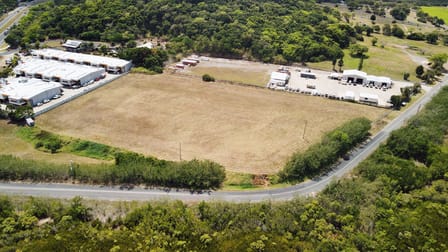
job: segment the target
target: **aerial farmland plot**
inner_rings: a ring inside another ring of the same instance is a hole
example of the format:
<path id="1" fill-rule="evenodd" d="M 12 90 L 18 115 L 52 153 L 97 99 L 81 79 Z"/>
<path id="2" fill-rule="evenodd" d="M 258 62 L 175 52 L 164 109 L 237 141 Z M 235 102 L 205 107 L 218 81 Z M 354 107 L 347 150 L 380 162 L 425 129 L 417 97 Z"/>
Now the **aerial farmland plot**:
<path id="1" fill-rule="evenodd" d="M 262 88 L 239 86 L 219 82 L 213 83 L 202 82 L 200 78 L 175 74 L 150 75 L 136 74 L 128 74 L 112 83 L 38 117 L 37 122 L 42 128 L 60 134 L 92 140 L 168 160 L 191 159 L 208 159 L 221 163 L 229 171 L 258 174 L 263 173 L 271 174 L 280 170 L 287 159 L 294 151 L 307 149 L 311 144 L 318 142 L 324 133 L 355 117 L 365 116 L 373 121 L 384 116 L 387 110 L 363 105 L 304 95 L 273 91 Z"/>

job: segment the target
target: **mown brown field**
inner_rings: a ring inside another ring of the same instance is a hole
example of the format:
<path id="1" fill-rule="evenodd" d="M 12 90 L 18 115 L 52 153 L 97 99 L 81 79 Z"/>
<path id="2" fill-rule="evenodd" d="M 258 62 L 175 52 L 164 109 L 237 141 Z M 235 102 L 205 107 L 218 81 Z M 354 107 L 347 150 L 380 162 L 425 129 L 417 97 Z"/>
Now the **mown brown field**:
<path id="1" fill-rule="evenodd" d="M 355 104 L 315 97 L 221 83 L 205 83 L 197 78 L 169 74 L 155 75 L 129 74 L 97 90 L 60 107 L 37 118 L 37 124 L 42 128 L 61 134 L 95 141 L 170 160 L 179 160 L 181 148 L 181 159 L 209 159 L 223 164 L 228 171 L 251 173 L 273 173 L 279 170 L 294 151 L 303 150 L 319 140 L 324 133 L 355 117 L 366 116 L 373 121 L 385 114 L 386 110 Z M 301 138 L 307 124 L 305 138 Z"/>

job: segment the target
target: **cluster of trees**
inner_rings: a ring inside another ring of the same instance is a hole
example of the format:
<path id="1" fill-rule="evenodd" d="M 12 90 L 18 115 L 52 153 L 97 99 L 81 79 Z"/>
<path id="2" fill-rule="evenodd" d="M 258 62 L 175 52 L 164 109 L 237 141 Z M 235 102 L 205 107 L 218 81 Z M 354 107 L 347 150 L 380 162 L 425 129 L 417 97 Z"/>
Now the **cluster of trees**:
<path id="1" fill-rule="evenodd" d="M 417 12 L 417 20 L 420 22 L 424 23 L 429 22 L 434 25 L 434 26 L 439 27 L 445 24 L 445 22 L 443 18 L 441 18 L 434 16 L 435 17 L 428 15 L 430 14 L 423 12 L 420 8 Z"/>
<path id="2" fill-rule="evenodd" d="M 430 69 L 425 70 L 425 68 L 421 65 L 417 66 L 416 69 L 416 76 L 421 79 L 425 81 L 426 83 L 431 84 L 438 79 L 436 78 L 447 70 L 443 67 L 448 60 L 448 54 L 444 53 L 440 54 L 436 54 L 430 57 Z"/>
<path id="3" fill-rule="evenodd" d="M 123 59 L 131 60 L 134 66 L 139 67 L 143 67 L 147 69 L 156 73 L 162 73 L 163 71 L 164 62 L 168 60 L 168 56 L 165 50 L 154 49 L 150 49 L 145 47 L 139 48 L 128 48 L 124 49 L 119 52 L 118 56 Z"/>
<path id="4" fill-rule="evenodd" d="M 406 87 L 400 88 L 401 94 L 402 95 L 392 95 L 390 100 L 393 107 L 393 108 L 398 110 L 401 109 L 403 102 L 410 102 L 412 94 L 413 95 L 415 95 L 421 92 L 421 86 L 419 83 L 415 83 L 412 87 Z M 405 76 L 409 75 L 409 73 L 404 73 Z"/>
<path id="5" fill-rule="evenodd" d="M 365 118 L 357 118 L 348 122 L 325 135 L 320 143 L 311 146 L 304 152 L 298 152 L 293 155 L 279 174 L 282 181 L 302 181 L 306 178 L 311 178 L 316 175 L 319 175 L 330 170 L 332 166 L 337 160 L 345 155 L 353 148 L 362 142 L 365 141 L 370 134 L 371 122 Z"/>
<path id="6" fill-rule="evenodd" d="M 289 61 L 298 62 L 317 61 L 338 59 L 343 56 L 342 48 L 347 48 L 355 33 L 350 25 L 340 23 L 340 13 L 328 7 L 321 7 L 310 1 L 257 1 L 253 0 L 244 2 L 215 0 L 198 3 L 194 1 L 179 1 L 167 0 L 146 2 L 130 0 L 123 1 L 113 0 L 101 1 L 93 3 L 66 0 L 47 2 L 31 8 L 28 15 L 22 19 L 19 25 L 11 30 L 5 41 L 13 47 L 22 46 L 47 39 L 76 37 L 86 40 L 105 41 L 124 44 L 141 37 L 157 36 L 170 41 L 169 48 L 172 53 L 194 51 L 219 56 L 254 59 L 270 62 L 284 63 Z"/>
<path id="7" fill-rule="evenodd" d="M 398 5 L 394 7 L 390 10 L 390 12 L 391 16 L 395 18 L 394 19 L 402 21 L 406 20 L 407 16 L 410 14 L 410 10 L 409 6 L 405 5 Z"/>
<path id="8" fill-rule="evenodd" d="M 1 0 L 0 3 L 0 15 L 1 15 L 11 10 L 15 9 L 18 5 L 18 1 L 14 0 Z"/>
<path id="9" fill-rule="evenodd" d="M 30 118 L 34 116 L 34 113 L 32 107 L 28 105 L 18 106 L 10 104 L 8 104 L 5 109 L 0 109 L 0 119 L 9 119 L 13 122 L 18 123 L 22 122 L 26 118 Z"/>

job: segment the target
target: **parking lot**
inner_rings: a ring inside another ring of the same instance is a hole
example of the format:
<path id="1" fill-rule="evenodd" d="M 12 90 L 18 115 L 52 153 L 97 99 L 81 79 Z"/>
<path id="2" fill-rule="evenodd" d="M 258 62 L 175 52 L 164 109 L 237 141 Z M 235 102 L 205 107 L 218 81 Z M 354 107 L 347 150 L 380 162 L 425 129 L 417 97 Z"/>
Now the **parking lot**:
<path id="1" fill-rule="evenodd" d="M 60 98 L 50 100 L 49 102 L 33 108 L 35 115 L 37 116 L 57 107 L 70 101 L 74 99 L 98 88 L 122 76 L 117 74 L 107 74 L 105 78 L 94 82 L 91 84 L 83 87 L 75 88 L 63 88 L 63 94 Z"/>
<path id="2" fill-rule="evenodd" d="M 389 100 L 392 95 L 400 95 L 401 93 L 400 88 L 413 85 L 412 83 L 403 81 L 393 81 L 393 86 L 389 89 L 383 89 L 354 84 L 350 84 L 337 80 L 329 78 L 330 72 L 315 70 L 311 70 L 304 68 L 290 67 L 289 69 L 291 74 L 289 82 L 285 87 L 273 86 L 269 87 L 273 89 L 312 95 L 336 99 L 343 99 L 347 92 L 351 92 L 354 96 L 355 101 L 359 101 L 359 97 L 361 93 L 374 95 L 378 95 L 378 106 L 386 107 L 390 106 Z M 315 74 L 316 79 L 304 78 L 299 75 L 303 72 L 310 72 Z"/>

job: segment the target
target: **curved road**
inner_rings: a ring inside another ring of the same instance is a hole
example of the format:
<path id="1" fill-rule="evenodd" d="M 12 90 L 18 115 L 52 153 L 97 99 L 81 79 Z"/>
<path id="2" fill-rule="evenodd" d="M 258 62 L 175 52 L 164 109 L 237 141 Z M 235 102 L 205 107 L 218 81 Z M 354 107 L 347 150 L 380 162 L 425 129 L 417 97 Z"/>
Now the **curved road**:
<path id="1" fill-rule="evenodd" d="M 265 190 L 232 192 L 226 191 L 219 191 L 199 194 L 176 190 L 167 191 L 156 189 L 147 189 L 137 188 L 130 190 L 125 190 L 115 187 L 89 186 L 83 185 L 57 184 L 35 184 L 13 183 L 0 183 L 0 192 L 7 194 L 14 194 L 60 198 L 71 198 L 75 196 L 81 196 L 85 198 L 104 200 L 148 200 L 169 199 L 187 201 L 212 201 L 216 200 L 238 202 L 256 202 L 266 200 L 280 201 L 285 200 L 289 200 L 296 196 L 312 196 L 321 191 L 332 181 L 340 178 L 349 172 L 372 153 L 384 141 L 385 141 L 391 132 L 401 127 L 425 105 L 442 87 L 448 85 L 448 76 L 445 76 L 441 84 L 436 85 L 422 97 L 391 122 L 362 147 L 353 151 L 351 160 L 347 161 L 343 161 L 331 172 L 321 177 L 286 188 Z"/>

